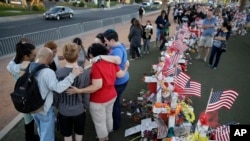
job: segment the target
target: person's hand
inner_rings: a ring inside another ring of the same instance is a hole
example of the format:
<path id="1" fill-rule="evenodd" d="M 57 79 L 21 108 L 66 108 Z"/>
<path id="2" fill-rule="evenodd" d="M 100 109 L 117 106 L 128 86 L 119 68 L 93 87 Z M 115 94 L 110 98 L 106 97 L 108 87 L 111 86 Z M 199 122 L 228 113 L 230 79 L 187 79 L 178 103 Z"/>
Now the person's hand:
<path id="1" fill-rule="evenodd" d="M 125 65 L 125 67 L 127 67 L 128 68 L 130 64 L 128 59 Z"/>
<path id="2" fill-rule="evenodd" d="M 81 75 L 79 74 L 83 73 L 83 68 L 81 67 L 75 67 L 72 69 L 72 73 L 76 76 Z"/>
<path id="3" fill-rule="evenodd" d="M 163 25 L 161 24 L 158 25 L 161 27 L 163 27 Z"/>
<path id="4" fill-rule="evenodd" d="M 30 61 L 23 61 L 21 64 L 21 65 L 20 69 L 24 71 L 28 66 L 30 63 Z"/>
<path id="5" fill-rule="evenodd" d="M 78 93 L 78 91 L 79 89 L 73 86 L 70 86 L 69 89 L 66 90 L 66 93 L 70 95 Z"/>

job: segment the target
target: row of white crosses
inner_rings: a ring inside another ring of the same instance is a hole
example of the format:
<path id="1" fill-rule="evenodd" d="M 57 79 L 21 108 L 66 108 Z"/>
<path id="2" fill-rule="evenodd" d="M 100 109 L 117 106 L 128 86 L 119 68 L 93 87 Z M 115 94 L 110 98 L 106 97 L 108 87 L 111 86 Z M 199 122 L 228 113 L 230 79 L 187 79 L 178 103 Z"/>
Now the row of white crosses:
<path id="1" fill-rule="evenodd" d="M 173 82 L 174 82 L 174 76 L 172 77 L 168 76 L 164 76 L 162 72 L 163 68 L 165 64 L 164 63 L 166 57 L 169 57 L 167 53 L 166 55 L 166 52 L 162 52 L 161 54 L 162 56 L 158 65 L 153 65 L 153 69 L 156 73 L 155 75 L 151 76 L 145 76 L 145 82 L 148 83 L 152 83 L 152 82 L 157 84 L 156 87 L 156 101 L 154 102 L 161 103 L 162 103 L 164 98 L 171 96 L 171 100 L 170 109 L 169 109 L 165 107 L 164 108 L 164 103 L 161 108 L 153 106 L 153 111 L 155 114 L 164 113 L 168 113 L 169 111 L 170 110 L 175 110 L 177 107 L 178 94 L 175 92 L 173 92 L 174 86 L 170 83 Z M 175 125 L 175 116 L 169 116 L 168 123 L 168 127 L 174 127 Z M 168 92 L 164 91 L 163 86 L 164 88 L 164 83 L 168 83 Z M 165 45 L 167 46 L 171 45 L 173 41 L 171 40 Z M 178 60 L 181 61 L 183 60 Z M 172 65 L 171 67 L 173 67 Z"/>

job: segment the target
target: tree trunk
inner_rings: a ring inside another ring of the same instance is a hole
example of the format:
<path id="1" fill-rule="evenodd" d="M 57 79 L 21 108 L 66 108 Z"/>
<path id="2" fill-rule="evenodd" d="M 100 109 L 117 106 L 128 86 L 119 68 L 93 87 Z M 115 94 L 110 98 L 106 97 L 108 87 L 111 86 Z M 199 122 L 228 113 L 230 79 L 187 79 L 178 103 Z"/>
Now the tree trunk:
<path id="1" fill-rule="evenodd" d="M 244 10 L 246 3 L 247 0 L 240 0 L 240 5 L 239 9 L 240 7 L 239 11 L 242 12 Z"/>
<path id="2" fill-rule="evenodd" d="M 166 10 L 167 6 L 167 4 L 168 0 L 162 0 L 162 4 L 161 8 L 162 10 Z"/>
<path id="3" fill-rule="evenodd" d="M 22 0 L 22 6 L 23 4 L 26 8 L 27 6 L 27 1 L 26 0 Z"/>

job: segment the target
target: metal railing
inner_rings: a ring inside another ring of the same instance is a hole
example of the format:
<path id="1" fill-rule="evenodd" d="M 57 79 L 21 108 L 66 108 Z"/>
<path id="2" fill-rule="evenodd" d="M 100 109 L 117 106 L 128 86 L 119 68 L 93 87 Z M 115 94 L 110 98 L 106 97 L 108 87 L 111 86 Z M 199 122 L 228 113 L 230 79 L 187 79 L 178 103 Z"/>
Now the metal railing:
<path id="1" fill-rule="evenodd" d="M 10 37 L 0 38 L 0 57 L 11 54 L 15 52 L 16 43 L 22 38 L 27 38 L 32 41 L 33 44 L 37 46 L 41 45 L 48 41 L 53 40 L 55 41 L 61 39 L 75 35 L 90 31 L 96 29 L 109 26 L 115 27 L 116 24 L 118 24 L 126 22 L 132 19 L 133 17 L 138 18 L 138 13 L 133 13 L 131 14 L 104 19 L 100 20 L 92 21 L 75 24 L 71 25 L 63 26 L 42 31 L 13 36 Z"/>

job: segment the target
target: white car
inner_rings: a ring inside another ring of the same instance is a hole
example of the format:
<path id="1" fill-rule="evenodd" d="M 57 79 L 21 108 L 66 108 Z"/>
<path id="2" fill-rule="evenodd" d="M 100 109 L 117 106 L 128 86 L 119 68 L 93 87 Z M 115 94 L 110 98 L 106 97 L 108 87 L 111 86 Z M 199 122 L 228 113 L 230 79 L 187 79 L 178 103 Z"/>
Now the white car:
<path id="1" fill-rule="evenodd" d="M 142 5 L 140 5 L 144 8 L 150 8 L 151 4 L 148 2 L 142 2 Z"/>
<path id="2" fill-rule="evenodd" d="M 151 6 L 151 9 L 160 9 L 161 5 L 162 7 L 162 2 L 160 1 L 154 1 Z"/>

